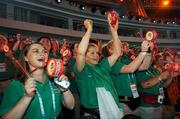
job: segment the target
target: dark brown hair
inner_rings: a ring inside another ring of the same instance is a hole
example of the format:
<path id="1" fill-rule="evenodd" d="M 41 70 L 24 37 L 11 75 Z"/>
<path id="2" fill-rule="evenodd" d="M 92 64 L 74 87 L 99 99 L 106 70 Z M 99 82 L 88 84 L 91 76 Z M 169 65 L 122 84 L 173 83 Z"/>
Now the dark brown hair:
<path id="1" fill-rule="evenodd" d="M 44 47 L 41 43 L 37 42 L 35 42 L 30 44 L 29 44 L 25 46 L 25 47 L 21 53 L 20 58 L 20 62 L 24 68 L 28 73 L 30 73 L 30 69 L 28 64 L 26 60 L 25 62 L 25 56 L 27 56 L 27 54 L 31 46 L 35 44 L 38 44 Z M 23 71 L 22 74 L 21 78 L 24 82 L 26 78 L 27 78 L 25 74 L 24 73 Z"/>
<path id="2" fill-rule="evenodd" d="M 111 41 L 107 43 L 108 44 L 103 47 L 101 52 L 103 57 L 105 57 L 105 58 L 111 55 L 109 51 L 109 49 L 112 45 L 113 42 Z"/>

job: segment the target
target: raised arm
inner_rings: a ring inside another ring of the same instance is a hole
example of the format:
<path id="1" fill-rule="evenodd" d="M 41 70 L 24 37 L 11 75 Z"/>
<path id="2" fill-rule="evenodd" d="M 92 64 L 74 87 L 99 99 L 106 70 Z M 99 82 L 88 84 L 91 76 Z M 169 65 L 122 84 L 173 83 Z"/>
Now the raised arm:
<path id="1" fill-rule="evenodd" d="M 122 73 L 132 73 L 136 71 L 139 67 L 141 64 L 147 53 L 147 52 L 149 45 L 147 41 L 143 41 L 141 47 L 141 52 L 139 54 L 130 64 L 126 65 L 123 66 L 120 71 Z"/>
<path id="2" fill-rule="evenodd" d="M 60 87 L 59 88 L 62 94 L 63 98 L 63 104 L 66 108 L 71 109 L 73 109 L 75 104 L 75 101 L 73 96 L 70 90 L 68 89 L 64 89 Z M 68 77 L 64 75 L 61 75 L 61 80 L 68 80 Z"/>
<path id="3" fill-rule="evenodd" d="M 139 67 L 138 69 L 139 71 L 146 70 L 151 66 L 152 62 L 152 56 L 153 58 L 152 53 L 147 53 L 142 63 Z M 154 45 L 151 41 L 149 44 L 149 45 L 151 49 L 151 52 L 154 47 Z"/>
<path id="4" fill-rule="evenodd" d="M 138 70 L 141 71 L 146 70 L 151 66 L 152 62 L 152 54 L 151 53 L 147 53 L 142 63 L 139 67 Z"/>
<path id="5" fill-rule="evenodd" d="M 21 41 L 20 42 L 21 34 L 17 34 L 16 36 L 17 40 L 13 46 L 12 51 L 17 51 L 18 48 Z"/>
<path id="6" fill-rule="evenodd" d="M 169 76 L 170 75 L 168 71 L 165 71 L 163 72 L 158 76 L 152 78 L 148 80 L 142 82 L 141 85 L 143 88 L 148 88 L 153 86 L 157 84 L 161 81 L 162 81 L 166 80 Z M 142 76 L 142 78 L 143 78 L 143 77 Z"/>
<path id="7" fill-rule="evenodd" d="M 90 38 L 92 33 L 93 27 L 93 22 L 90 20 L 86 19 L 84 22 L 84 25 L 87 30 L 85 34 L 82 38 L 81 42 L 79 44 L 77 53 L 76 62 L 76 66 L 78 71 L 81 72 L 83 70 L 85 63 L 85 56 L 88 46 Z"/>
<path id="8" fill-rule="evenodd" d="M 108 23 L 112 34 L 112 38 L 113 42 L 112 40 L 113 44 L 112 46 L 113 48 L 113 52 L 108 58 L 108 59 L 110 66 L 113 66 L 116 61 L 119 57 L 121 53 L 121 41 L 119 39 L 117 29 L 118 31 L 118 23 L 119 25 L 118 19 L 115 25 L 114 26 L 114 27 L 110 24 L 112 20 L 112 18 L 110 14 L 108 14 Z"/>

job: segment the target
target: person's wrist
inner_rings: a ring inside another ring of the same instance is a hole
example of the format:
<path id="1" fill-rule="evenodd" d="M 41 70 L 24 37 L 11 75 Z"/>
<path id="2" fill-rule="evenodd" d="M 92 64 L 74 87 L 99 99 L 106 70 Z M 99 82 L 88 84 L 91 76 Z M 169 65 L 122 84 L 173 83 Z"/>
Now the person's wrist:
<path id="1" fill-rule="evenodd" d="M 113 33 L 111 34 L 118 35 L 117 30 L 112 29 L 111 31 Z"/>
<path id="2" fill-rule="evenodd" d="M 140 54 L 145 55 L 147 54 L 147 51 L 141 51 Z"/>
<path id="3" fill-rule="evenodd" d="M 148 51 L 142 50 L 140 51 L 142 52 L 146 52 Z"/>
<path id="4" fill-rule="evenodd" d="M 93 28 L 91 27 L 86 30 L 92 32 L 93 30 Z"/>
<path id="5" fill-rule="evenodd" d="M 34 95 L 32 94 L 26 94 L 25 92 L 24 96 L 25 98 L 29 98 L 30 99 L 34 97 Z"/>
<path id="6" fill-rule="evenodd" d="M 61 94 L 63 94 L 67 92 L 68 92 L 69 89 L 67 88 L 68 89 L 61 90 Z"/>
<path id="7" fill-rule="evenodd" d="M 151 56 L 152 54 L 147 52 L 146 55 L 147 56 Z"/>
<path id="8" fill-rule="evenodd" d="M 26 95 L 25 94 L 22 98 L 27 101 L 29 102 L 30 101 L 34 98 L 32 97 L 30 97 Z"/>

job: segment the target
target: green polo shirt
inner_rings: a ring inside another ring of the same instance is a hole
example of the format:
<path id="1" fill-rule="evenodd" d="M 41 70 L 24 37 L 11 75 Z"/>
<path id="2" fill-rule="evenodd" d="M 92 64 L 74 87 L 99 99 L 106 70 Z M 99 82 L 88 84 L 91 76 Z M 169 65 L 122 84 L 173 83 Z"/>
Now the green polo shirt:
<path id="1" fill-rule="evenodd" d="M 81 72 L 78 72 L 78 71 L 75 65 L 74 64 L 74 69 L 78 86 L 80 91 L 80 101 L 81 105 L 82 105 L 87 108 L 98 108 L 98 102 L 96 90 L 97 87 L 103 87 L 108 91 L 111 93 L 115 100 L 116 104 L 120 107 L 120 105 L 118 101 L 118 97 L 116 92 L 111 78 L 109 73 L 111 70 L 111 68 L 107 59 L 103 59 L 99 64 L 94 66 L 92 65 L 86 64 Z"/>
<path id="2" fill-rule="evenodd" d="M 120 59 L 121 63 L 126 64 L 132 63 L 131 62 L 131 61 L 128 56 L 124 53 L 123 54 Z"/>
<path id="3" fill-rule="evenodd" d="M 16 105 L 23 96 L 25 92 L 24 86 L 23 83 L 18 80 L 13 80 L 4 94 L 3 99 L 0 105 L 0 116 L 1 116 L 9 111 Z M 47 77 L 46 80 L 44 83 L 36 82 L 36 87 L 40 94 L 42 98 L 44 108 L 46 117 L 46 119 L 54 119 L 53 104 L 51 90 L 49 85 L 49 81 L 50 81 Z M 42 117 L 39 100 L 37 94 L 36 94 L 29 105 L 25 113 L 23 118 L 26 119 L 41 119 Z M 61 105 L 62 99 L 61 94 L 58 88 L 51 82 L 55 96 L 56 114 L 58 116 L 61 110 Z"/>
<path id="4" fill-rule="evenodd" d="M 148 70 L 142 71 L 137 72 L 136 75 L 138 91 L 141 93 L 145 94 L 150 95 L 158 96 L 159 94 L 159 88 L 160 88 L 164 85 L 161 83 L 159 83 L 151 87 L 147 88 L 142 88 L 141 84 L 142 82 L 150 79 L 159 75 L 160 75 L 159 69 L 158 71 L 155 67 L 151 66 Z M 142 100 L 141 105 L 141 106 L 150 107 L 155 106 L 153 107 L 160 106 L 160 104 L 155 105 L 153 104 L 154 105 L 149 104 L 145 104 Z"/>
<path id="5" fill-rule="evenodd" d="M 121 68 L 125 65 L 127 65 L 131 62 L 128 57 L 124 54 L 123 54 L 120 60 L 117 60 L 115 64 L 114 64 L 112 68 L 111 75 L 112 78 L 116 89 L 118 94 L 118 96 L 124 96 L 133 97 L 133 96 L 130 86 L 132 84 L 136 84 L 136 78 L 134 74 L 135 73 L 120 73 Z M 117 71 L 119 72 L 116 72 Z"/>

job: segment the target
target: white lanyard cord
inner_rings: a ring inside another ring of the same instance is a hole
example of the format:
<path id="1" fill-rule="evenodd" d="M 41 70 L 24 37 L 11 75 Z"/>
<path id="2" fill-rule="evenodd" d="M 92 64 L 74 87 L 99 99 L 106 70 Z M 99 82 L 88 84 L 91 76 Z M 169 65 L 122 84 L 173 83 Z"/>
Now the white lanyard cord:
<path id="1" fill-rule="evenodd" d="M 42 98 L 38 90 L 36 89 L 37 94 L 40 105 L 41 113 L 42 115 L 42 119 L 45 119 L 45 115 L 46 117 L 44 107 L 43 103 Z M 52 85 L 49 80 L 49 84 L 52 96 L 53 110 L 55 118 L 56 119 L 56 114 L 55 116 L 56 112 L 56 108 L 55 101 L 55 96 Z"/>

